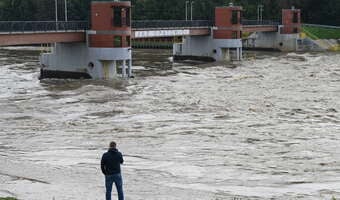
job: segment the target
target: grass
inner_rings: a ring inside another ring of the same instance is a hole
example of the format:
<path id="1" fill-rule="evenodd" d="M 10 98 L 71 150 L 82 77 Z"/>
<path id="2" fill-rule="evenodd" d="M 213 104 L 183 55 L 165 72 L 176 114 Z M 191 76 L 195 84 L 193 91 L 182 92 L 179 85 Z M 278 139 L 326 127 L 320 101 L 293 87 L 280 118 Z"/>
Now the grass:
<path id="1" fill-rule="evenodd" d="M 4 197 L 0 197 L 0 200 L 18 200 L 16 198 L 8 197 L 2 198 Z"/>
<path id="2" fill-rule="evenodd" d="M 328 28 L 319 27 L 303 26 L 303 30 L 307 35 L 313 39 L 340 39 L 340 29 L 336 29 Z"/>

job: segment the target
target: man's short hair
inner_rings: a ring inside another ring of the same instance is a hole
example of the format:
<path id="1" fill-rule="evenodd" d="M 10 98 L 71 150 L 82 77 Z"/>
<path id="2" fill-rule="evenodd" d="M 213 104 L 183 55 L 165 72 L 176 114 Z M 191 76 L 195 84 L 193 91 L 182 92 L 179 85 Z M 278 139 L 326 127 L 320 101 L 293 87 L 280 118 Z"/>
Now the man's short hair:
<path id="1" fill-rule="evenodd" d="M 116 142 L 112 141 L 112 143 L 111 141 L 109 147 L 112 148 L 116 148 Z"/>

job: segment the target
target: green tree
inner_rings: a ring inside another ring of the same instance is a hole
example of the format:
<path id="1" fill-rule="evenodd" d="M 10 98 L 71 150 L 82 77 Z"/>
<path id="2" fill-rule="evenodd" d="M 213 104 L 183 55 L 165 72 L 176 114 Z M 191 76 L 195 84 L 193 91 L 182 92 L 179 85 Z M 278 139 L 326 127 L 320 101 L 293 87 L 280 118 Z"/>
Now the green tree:
<path id="1" fill-rule="evenodd" d="M 236 5 L 242 6 L 244 10 L 243 17 L 249 19 L 257 19 L 257 6 L 260 4 L 264 5 L 264 11 L 263 15 L 264 19 L 273 19 L 279 21 L 281 20 L 281 9 L 285 8 L 289 8 L 293 6 L 302 10 L 302 22 L 309 23 L 335 25 L 340 25 L 340 0 L 329 0 L 325 1 L 315 0 L 194 0 L 193 9 L 193 15 L 194 19 L 205 19 L 214 20 L 214 8 L 218 6 L 225 6 L 232 2 Z M 0 20 L 19 20 L 55 20 L 54 0 L 0 0 Z M 133 20 L 150 20 L 161 19 L 165 20 L 174 19 L 182 20 L 185 19 L 185 3 L 187 0 L 132 0 L 132 12 Z M 70 20 L 89 20 L 90 8 L 91 0 L 67 0 L 69 10 L 68 15 Z M 58 20 L 64 20 L 64 0 L 58 0 Z"/>

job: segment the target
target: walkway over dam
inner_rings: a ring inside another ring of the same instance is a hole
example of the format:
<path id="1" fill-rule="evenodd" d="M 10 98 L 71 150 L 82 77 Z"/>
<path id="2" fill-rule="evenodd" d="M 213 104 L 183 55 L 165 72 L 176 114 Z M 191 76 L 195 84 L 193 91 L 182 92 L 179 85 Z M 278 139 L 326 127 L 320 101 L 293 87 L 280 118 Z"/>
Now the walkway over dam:
<path id="1" fill-rule="evenodd" d="M 225 61 L 242 60 L 243 46 L 258 48 L 274 48 L 289 51 L 295 51 L 301 27 L 300 16 L 300 9 L 282 9 L 282 22 L 248 20 L 242 19 L 243 8 L 232 4 L 228 6 L 216 7 L 214 13 L 215 17 L 213 21 L 201 20 L 155 20 L 131 21 L 131 2 L 125 1 L 91 1 L 91 21 L 70 21 L 66 22 L 50 21 L 34 21 L 0 22 L 0 46 L 54 43 L 51 52 L 40 55 L 41 71 L 41 78 L 80 78 L 111 79 L 119 75 L 123 77 L 132 77 L 132 38 L 135 42 L 156 38 L 177 38 L 172 41 L 173 45 L 173 54 L 174 60 L 197 59 L 215 61 Z M 241 38 L 244 32 L 251 33 L 246 42 Z"/>
<path id="2" fill-rule="evenodd" d="M 86 42 L 86 32 L 91 30 L 88 21 L 73 21 L 65 22 L 61 21 L 57 22 L 53 21 L 0 21 L 0 46 L 24 45 L 63 42 L 61 43 Z M 211 34 L 211 30 L 214 25 L 214 21 L 204 20 L 195 20 L 191 21 L 179 20 L 146 20 L 144 21 L 132 21 L 131 37 L 132 39 L 139 38 L 155 38 L 170 37 L 193 36 L 202 36 Z M 242 20 L 242 32 L 277 32 L 281 23 L 268 20 L 259 21 L 255 20 Z"/>

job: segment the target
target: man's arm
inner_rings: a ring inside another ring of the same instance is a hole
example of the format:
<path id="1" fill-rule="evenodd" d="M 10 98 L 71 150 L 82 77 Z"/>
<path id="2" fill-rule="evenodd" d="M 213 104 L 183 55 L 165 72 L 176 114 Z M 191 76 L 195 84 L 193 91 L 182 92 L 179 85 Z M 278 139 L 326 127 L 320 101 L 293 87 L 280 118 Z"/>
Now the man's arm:
<path id="1" fill-rule="evenodd" d="M 104 175 L 106 174 L 105 160 L 104 156 L 103 154 L 101 161 L 101 170 Z"/>
<path id="2" fill-rule="evenodd" d="M 120 153 L 120 162 L 122 165 L 124 161 L 123 158 L 122 153 Z"/>

